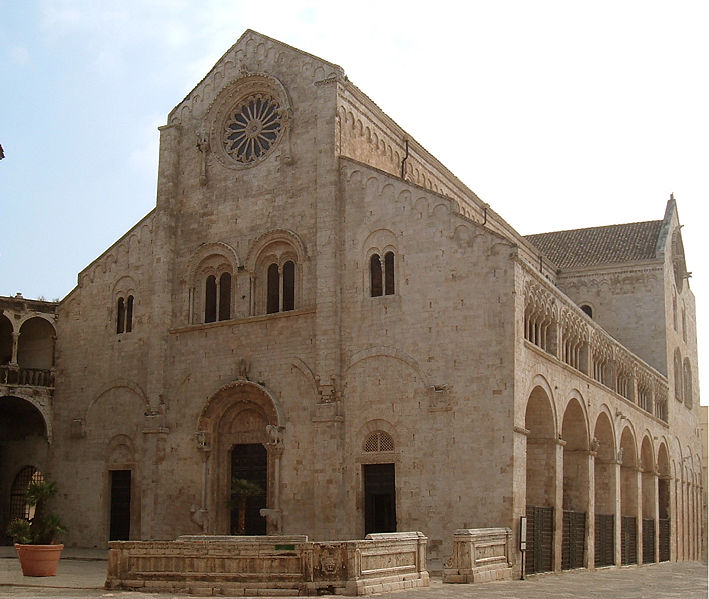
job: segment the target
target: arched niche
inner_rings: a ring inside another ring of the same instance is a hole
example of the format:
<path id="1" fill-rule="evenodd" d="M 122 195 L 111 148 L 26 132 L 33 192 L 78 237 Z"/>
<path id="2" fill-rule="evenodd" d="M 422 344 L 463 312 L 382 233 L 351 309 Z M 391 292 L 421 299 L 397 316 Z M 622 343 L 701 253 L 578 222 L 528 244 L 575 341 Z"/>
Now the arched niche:
<path id="1" fill-rule="evenodd" d="M 52 324 L 43 317 L 34 317 L 25 321 L 20 328 L 20 335 L 18 343 L 18 351 L 17 360 L 20 368 L 48 370 L 54 367 L 54 356 L 56 333 Z"/>

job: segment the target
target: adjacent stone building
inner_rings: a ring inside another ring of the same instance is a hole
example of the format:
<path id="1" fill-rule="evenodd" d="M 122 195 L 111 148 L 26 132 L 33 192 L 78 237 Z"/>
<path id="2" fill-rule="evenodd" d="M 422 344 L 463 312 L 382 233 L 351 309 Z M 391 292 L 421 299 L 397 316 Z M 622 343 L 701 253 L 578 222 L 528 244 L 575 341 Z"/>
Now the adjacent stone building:
<path id="1" fill-rule="evenodd" d="M 510 527 L 518 549 L 520 517 L 527 517 L 527 571 L 700 557 L 702 486 L 695 306 L 688 279 L 676 202 L 671 197 L 662 220 L 522 237 L 352 84 L 340 67 L 248 30 L 169 116 L 161 132 L 157 207 L 79 274 L 77 287 L 57 305 L 2 297 L 0 415 L 11 434 L 0 441 L 2 520 L 19 512 L 12 500 L 28 477 L 48 473 L 62 489 L 58 507 L 69 525 L 68 544 L 104 547 L 109 539 L 170 539 L 182 534 L 235 532 L 238 522 L 229 500 L 232 477 L 256 482 L 263 494 L 248 498 L 246 533 L 306 534 L 319 540 L 356 538 L 377 531 L 424 531 L 433 559 L 450 555 L 455 528 Z M 52 346 L 56 330 L 56 359 L 26 363 L 49 373 L 40 382 L 21 379 L 24 324 L 35 319 L 49 323 Z"/>

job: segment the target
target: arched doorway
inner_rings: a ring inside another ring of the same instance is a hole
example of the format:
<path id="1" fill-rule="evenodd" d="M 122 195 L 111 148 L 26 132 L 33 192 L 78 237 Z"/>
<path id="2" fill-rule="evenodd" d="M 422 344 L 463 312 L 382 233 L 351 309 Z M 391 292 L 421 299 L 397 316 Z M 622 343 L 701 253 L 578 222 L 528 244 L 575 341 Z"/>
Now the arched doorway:
<path id="1" fill-rule="evenodd" d="M 583 410 L 578 400 L 571 398 L 564 413 L 562 424 L 562 438 L 565 443 L 563 447 L 563 488 L 562 501 L 563 508 L 562 541 L 562 570 L 585 567 L 586 522 L 589 496 L 589 448 L 586 421 Z"/>
<path id="2" fill-rule="evenodd" d="M 659 448 L 657 461 L 658 467 L 658 494 L 657 494 L 659 525 L 659 561 L 670 561 L 670 549 L 671 521 L 670 508 L 671 504 L 670 499 L 670 466 L 669 457 L 666 445 L 662 443 Z"/>
<path id="3" fill-rule="evenodd" d="M 2 468 L 0 468 L 0 540 L 4 545 L 10 541 L 4 536 L 8 521 L 14 517 L 27 517 L 24 496 L 28 482 L 46 469 L 49 444 L 48 428 L 43 414 L 29 400 L 14 396 L 0 397 L 0 456 L 2 456 Z"/>
<path id="4" fill-rule="evenodd" d="M 594 555 L 596 567 L 615 565 L 615 533 L 616 477 L 616 470 L 617 464 L 615 442 L 611 420 L 605 411 L 597 417 L 594 433 L 595 456 L 594 461 L 594 501 L 595 511 L 594 522 L 595 526 L 594 535 Z"/>
<path id="5" fill-rule="evenodd" d="M 554 553 L 554 506 L 556 502 L 556 459 L 557 437 L 555 431 L 555 420 L 550 397 L 542 387 L 538 386 L 533 389 L 528 400 L 525 416 L 525 427 L 527 431 L 526 486 L 527 548 L 525 562 L 526 572 L 532 573 L 552 570 Z"/>
<path id="6" fill-rule="evenodd" d="M 279 406 L 271 394 L 262 386 L 246 381 L 237 381 L 222 388 L 211 397 L 198 421 L 198 437 L 205 461 L 203 498 L 209 516 L 204 524 L 205 531 L 214 534 L 238 534 L 243 524 L 243 534 L 252 535 L 280 533 L 279 476 L 283 429 Z"/>
<path id="7" fill-rule="evenodd" d="M 620 493 L 621 497 L 621 563 L 624 565 L 637 563 L 638 551 L 637 545 L 638 535 L 637 521 L 638 517 L 638 465 L 634 438 L 629 427 L 626 426 L 623 430 L 620 441 L 621 475 Z"/>

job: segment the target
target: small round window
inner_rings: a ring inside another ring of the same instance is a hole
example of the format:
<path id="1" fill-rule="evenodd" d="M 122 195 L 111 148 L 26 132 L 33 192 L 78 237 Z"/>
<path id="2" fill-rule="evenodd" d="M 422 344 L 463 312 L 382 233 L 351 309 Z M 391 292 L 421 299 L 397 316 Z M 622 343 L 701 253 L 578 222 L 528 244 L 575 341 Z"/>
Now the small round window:
<path id="1" fill-rule="evenodd" d="M 265 157 L 275 145 L 280 136 L 283 124 L 279 102 L 271 96 L 266 94 L 256 94 L 245 98 L 230 110 L 225 121 L 223 142 L 226 153 L 237 162 L 246 165 L 254 164 Z"/>

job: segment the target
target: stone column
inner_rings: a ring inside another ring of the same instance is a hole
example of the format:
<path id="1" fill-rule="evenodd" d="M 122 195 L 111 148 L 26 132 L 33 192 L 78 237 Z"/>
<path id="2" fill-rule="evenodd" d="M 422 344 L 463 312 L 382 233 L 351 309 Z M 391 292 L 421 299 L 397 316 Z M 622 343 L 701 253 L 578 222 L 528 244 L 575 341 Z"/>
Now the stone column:
<path id="1" fill-rule="evenodd" d="M 636 467 L 635 471 L 636 475 L 636 524 L 637 534 L 636 543 L 637 561 L 638 565 L 643 563 L 642 549 L 643 545 L 642 516 L 642 504 L 643 500 L 642 491 L 642 468 Z"/>
<path id="2" fill-rule="evenodd" d="M 682 544 L 682 490 L 680 478 L 675 477 L 674 482 L 674 491 L 673 496 L 674 500 L 673 519 L 673 525 L 672 530 L 674 543 L 673 544 L 674 551 L 673 556 L 673 561 L 680 561 L 683 555 Z"/>
<path id="3" fill-rule="evenodd" d="M 166 441 L 169 431 L 164 425 L 162 415 L 147 415 L 146 420 L 146 425 L 143 431 L 143 459 L 141 465 L 141 478 L 146 484 L 141 485 L 141 538 L 146 539 L 163 538 L 163 533 L 159 527 L 160 523 L 166 522 L 165 505 L 163 505 L 157 491 L 161 483 L 161 466 L 165 459 L 166 451 Z"/>
<path id="4" fill-rule="evenodd" d="M 585 561 L 585 567 L 590 570 L 595 569 L 595 510 L 595 460 L 597 455 L 597 451 L 589 451 L 587 460 L 588 474 L 588 486 L 587 507 L 586 511 L 587 515 L 587 524 L 585 546 L 586 550 Z"/>
<path id="5" fill-rule="evenodd" d="M 556 440 L 555 449 L 555 484 L 554 507 L 554 533 L 553 538 L 554 542 L 553 551 L 553 571 L 560 571 L 562 564 L 562 547 L 563 525 L 563 477 L 564 449 L 566 442 L 560 438 Z"/>
<path id="6" fill-rule="evenodd" d="M 653 516 L 654 520 L 655 539 L 654 548 L 654 561 L 659 563 L 659 530 L 660 532 L 659 523 L 659 474 L 657 471 L 653 471 L 652 475 L 652 479 L 654 503 L 654 512 Z"/>
<path id="7" fill-rule="evenodd" d="M 616 566 L 620 566 L 622 562 L 621 553 L 621 525 L 622 521 L 621 502 L 621 467 L 622 461 L 618 459 L 614 462 L 615 486 L 615 507 L 614 530 L 614 534 L 615 538 L 614 542 L 615 550 L 615 556 L 614 561 Z"/>
<path id="8" fill-rule="evenodd" d="M 18 367 L 18 349 L 20 334 L 19 332 L 12 332 L 12 356 L 10 361 L 9 366 Z"/>

